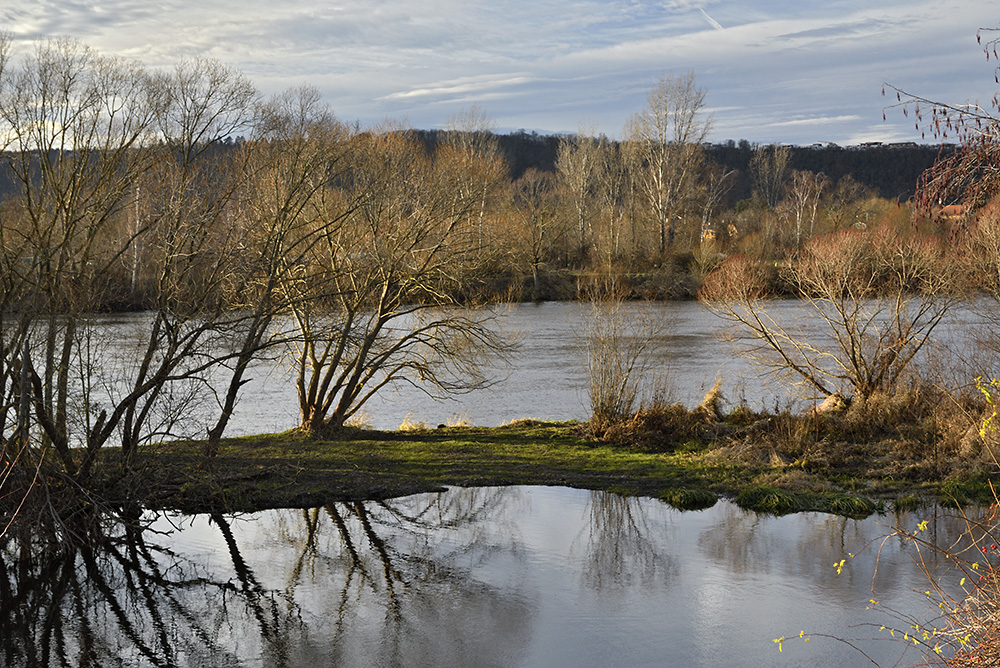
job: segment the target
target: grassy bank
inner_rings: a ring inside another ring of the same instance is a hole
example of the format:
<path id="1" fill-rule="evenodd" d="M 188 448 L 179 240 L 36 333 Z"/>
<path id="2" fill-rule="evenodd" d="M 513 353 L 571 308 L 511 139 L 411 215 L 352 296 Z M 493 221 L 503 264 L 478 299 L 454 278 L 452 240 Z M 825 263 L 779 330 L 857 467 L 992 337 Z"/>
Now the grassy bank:
<path id="1" fill-rule="evenodd" d="M 703 425 L 701 433 L 676 434 L 669 447 L 627 445 L 597 438 L 584 424 L 522 421 L 496 428 L 458 427 L 394 432 L 354 431 L 333 440 L 312 439 L 296 431 L 226 440 L 217 458 L 205 460 L 201 442 L 173 443 L 143 449 L 132 473 L 124 475 L 105 465 L 97 487 L 111 501 L 137 500 L 148 506 L 189 511 L 248 511 L 278 507 L 308 507 L 338 500 L 385 498 L 455 486 L 556 485 L 657 497 L 684 509 L 711 506 L 719 496 L 731 498 L 744 507 L 777 513 L 818 510 L 861 516 L 879 510 L 931 501 L 967 503 L 990 501 L 988 467 L 946 471 L 932 464 L 889 462 L 886 455 L 899 460 L 899 445 L 868 445 L 864 450 L 844 444 L 827 450 L 826 460 L 784 457 L 768 440 L 769 433 L 790 429 L 772 417 L 764 423 Z M 749 430 L 754 447 L 740 430 Z"/>

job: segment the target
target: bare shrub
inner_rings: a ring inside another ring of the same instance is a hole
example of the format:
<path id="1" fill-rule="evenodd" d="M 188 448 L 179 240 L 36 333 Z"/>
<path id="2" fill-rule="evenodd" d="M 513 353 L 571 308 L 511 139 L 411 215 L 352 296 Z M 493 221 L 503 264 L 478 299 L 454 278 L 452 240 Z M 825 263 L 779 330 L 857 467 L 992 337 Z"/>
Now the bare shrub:
<path id="1" fill-rule="evenodd" d="M 592 426 L 599 430 L 625 419 L 633 414 L 642 383 L 649 370 L 648 355 L 663 325 L 652 322 L 645 314 L 628 312 L 620 292 L 611 291 L 608 295 L 595 297 L 590 304 L 590 323 L 586 334 L 590 401 L 592 414 Z"/>
<path id="2" fill-rule="evenodd" d="M 794 377 L 822 396 L 838 395 L 864 400 L 877 392 L 893 392 L 913 369 L 913 361 L 931 340 L 934 331 L 960 299 L 964 285 L 954 257 L 937 239 L 901 234 L 885 225 L 871 230 L 847 230 L 809 240 L 800 253 L 787 257 L 780 267 L 781 280 L 797 294 L 820 327 L 820 331 L 809 331 L 808 323 L 783 318 L 774 307 L 767 279 L 769 268 L 744 257 L 733 257 L 708 278 L 699 296 L 710 309 L 738 327 L 756 343 L 749 354 L 776 371 Z"/>

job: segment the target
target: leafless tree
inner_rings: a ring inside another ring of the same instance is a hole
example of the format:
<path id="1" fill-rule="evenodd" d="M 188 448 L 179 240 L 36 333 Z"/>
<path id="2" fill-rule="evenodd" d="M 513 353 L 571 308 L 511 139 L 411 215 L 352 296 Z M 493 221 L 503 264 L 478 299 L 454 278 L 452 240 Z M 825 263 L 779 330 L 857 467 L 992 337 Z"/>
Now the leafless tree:
<path id="1" fill-rule="evenodd" d="M 610 271 L 617 260 L 631 253 L 633 261 L 639 250 L 638 230 L 635 225 L 634 207 L 636 186 L 627 159 L 619 145 L 604 139 L 598 143 L 595 192 L 597 208 L 598 227 L 602 233 L 595 240 L 596 250 L 606 269 Z"/>
<path id="2" fill-rule="evenodd" d="M 215 151 L 222 140 L 245 126 L 256 92 L 241 74 L 211 61 L 193 61 L 155 76 L 130 62 L 104 58 L 70 39 L 43 43 L 0 78 L 0 117 L 11 140 L 6 167 L 17 189 L 5 203 L 4 248 L 8 287 L 3 305 L 3 370 L 7 387 L 15 387 L 15 432 L 38 446 L 33 461 L 45 461 L 48 447 L 58 454 L 58 469 L 80 479 L 89 474 L 101 447 L 118 434 L 126 464 L 130 462 L 140 441 L 164 435 L 175 417 L 165 416 L 164 407 L 177 402 L 176 388 L 196 382 L 221 358 L 213 355 L 211 342 L 227 325 L 223 285 L 232 280 L 236 230 L 229 204 L 244 170 L 233 161 L 239 154 Z M 123 353 L 101 340 L 93 314 L 127 283 L 121 270 L 140 242 L 143 249 L 143 274 L 155 288 L 147 328 L 133 337 L 134 364 L 125 375 L 111 377 L 112 369 L 120 372 Z M 134 216 L 140 189 L 145 215 Z M 69 450 L 74 443 L 85 446 L 77 456 Z"/>
<path id="3" fill-rule="evenodd" d="M 513 213 L 522 243 L 523 253 L 531 267 L 532 277 L 532 297 L 537 300 L 541 292 L 539 269 L 551 256 L 561 234 L 558 216 L 558 202 L 556 191 L 555 180 L 551 174 L 529 168 L 513 185 Z"/>
<path id="4" fill-rule="evenodd" d="M 786 145 L 756 146 L 751 158 L 750 169 L 754 184 L 755 193 L 769 210 L 774 210 L 783 197 L 785 186 L 788 176 L 788 165 L 790 158 L 790 150 Z"/>
<path id="5" fill-rule="evenodd" d="M 599 170 L 598 161 L 599 144 L 592 131 L 582 129 L 575 135 L 561 137 L 558 145 L 556 163 L 556 173 L 572 209 L 575 222 L 577 241 L 577 255 L 581 261 L 585 261 L 589 253 L 593 233 L 591 219 L 597 174 Z"/>
<path id="6" fill-rule="evenodd" d="M 90 352 L 80 346 L 80 330 L 110 287 L 109 279 L 128 245 L 113 236 L 117 217 L 131 198 L 131 188 L 155 163 L 146 148 L 155 137 L 155 117 L 149 103 L 152 88 L 149 77 L 136 65 L 99 56 L 71 39 L 40 43 L 31 55 L 3 71 L 0 80 L 0 115 L 9 141 L 6 166 L 17 192 L 5 202 L 4 246 L 7 286 L 2 317 L 4 371 L 10 384 L 18 387 L 18 433 L 27 436 L 29 421 L 39 427 L 41 451 L 53 446 L 63 469 L 73 475 L 81 468 L 70 453 L 70 432 L 83 433 L 90 453 L 105 441 L 106 416 L 98 416 L 86 393 L 81 397 L 72 388 L 70 370 L 74 364 L 92 368 Z M 83 402 L 83 415 L 70 415 L 70 404 L 75 399 Z"/>
<path id="7" fill-rule="evenodd" d="M 711 121 L 703 117 L 706 91 L 696 87 L 694 73 L 682 75 L 664 75 L 647 96 L 647 108 L 630 119 L 625 129 L 626 141 L 634 157 L 637 183 L 648 212 L 659 232 L 659 250 L 662 255 L 673 243 L 676 232 L 676 222 L 693 190 L 693 185 L 704 159 L 702 145 L 709 133 Z"/>
<path id="8" fill-rule="evenodd" d="M 701 202 L 702 208 L 700 243 L 706 241 L 706 232 L 710 227 L 714 214 L 734 184 L 735 171 L 726 169 L 713 163 L 705 166 L 702 182 Z"/>
<path id="9" fill-rule="evenodd" d="M 821 199 L 829 181 L 825 174 L 821 172 L 817 173 L 801 170 L 792 170 L 791 179 L 787 192 L 795 218 L 796 240 L 796 249 L 802 246 L 803 228 L 808 221 L 808 237 L 814 235 L 817 212 Z"/>
<path id="10" fill-rule="evenodd" d="M 491 310 L 459 309 L 455 296 L 472 281 L 479 255 L 475 237 L 468 233 L 469 214 L 481 205 L 480 189 L 466 187 L 468 156 L 459 150 L 440 146 L 432 157 L 421 150 L 400 127 L 367 132 L 354 138 L 348 196 L 360 205 L 339 224 L 323 228 L 321 242 L 294 287 L 313 296 L 290 301 L 298 329 L 297 384 L 302 427 L 312 432 L 339 428 L 384 386 L 405 381 L 429 392 L 460 392 L 485 383 L 486 356 L 507 350 L 505 342 L 489 327 L 496 314 Z M 332 193 L 330 207 L 340 207 L 345 193 Z"/>
<path id="11" fill-rule="evenodd" d="M 157 158 L 140 183 L 150 199 L 149 233 L 146 244 L 152 264 L 151 273 L 156 286 L 149 330 L 137 350 L 137 367 L 117 402 L 103 433 L 109 438 L 120 419 L 123 458 L 130 463 L 140 443 L 154 435 L 167 436 L 150 430 L 150 417 L 178 382 L 203 379 L 206 371 L 223 361 L 213 344 L 234 326 L 224 295 L 238 275 L 238 250 L 243 241 L 233 204 L 247 171 L 243 152 L 218 150 L 224 139 L 248 128 L 258 93 L 242 73 L 214 61 L 198 60 L 178 64 L 173 71 L 153 76 L 155 126 L 160 142 L 150 148 Z"/>
<path id="12" fill-rule="evenodd" d="M 460 165 L 459 177 L 453 185 L 455 193 L 455 208 L 462 207 L 464 215 L 469 219 L 462 226 L 464 232 L 475 237 L 478 254 L 486 261 L 492 260 L 493 256 L 504 252 L 504 244 L 495 242 L 490 238 L 487 218 L 494 207 L 495 199 L 509 180 L 507 167 L 503 159 L 495 134 L 495 124 L 480 106 L 473 106 L 448 119 L 445 137 L 445 149 Z M 475 201 L 478 206 L 468 206 L 469 201 Z"/>
<path id="13" fill-rule="evenodd" d="M 936 239 L 905 235 L 882 226 L 869 230 L 849 230 L 808 240 L 799 255 L 787 258 L 782 269 L 783 279 L 796 290 L 813 324 L 787 316 L 783 318 L 777 304 L 769 300 L 771 283 L 765 265 L 741 256 L 731 258 L 707 279 L 700 296 L 707 306 L 749 335 L 756 344 L 754 355 L 772 368 L 793 375 L 824 397 L 835 394 L 864 401 L 874 393 L 892 391 L 930 341 L 936 329 L 961 298 L 962 284 L 954 257 Z"/>
<path id="14" fill-rule="evenodd" d="M 243 228 L 238 236 L 238 266 L 234 267 L 224 296 L 233 337 L 233 358 L 226 363 L 231 367 L 224 392 L 220 394 L 220 416 L 208 433 L 207 451 L 210 456 L 216 453 L 251 364 L 264 351 L 284 345 L 289 335 L 274 321 L 292 312 L 296 291 L 285 289 L 308 260 L 328 227 L 336 226 L 353 210 L 349 202 L 338 208 L 325 205 L 332 187 L 347 172 L 351 133 L 320 100 L 319 91 L 308 87 L 293 88 L 259 106 L 252 136 L 241 148 L 248 154 L 243 162 L 249 173 L 238 196 L 237 214 Z"/>

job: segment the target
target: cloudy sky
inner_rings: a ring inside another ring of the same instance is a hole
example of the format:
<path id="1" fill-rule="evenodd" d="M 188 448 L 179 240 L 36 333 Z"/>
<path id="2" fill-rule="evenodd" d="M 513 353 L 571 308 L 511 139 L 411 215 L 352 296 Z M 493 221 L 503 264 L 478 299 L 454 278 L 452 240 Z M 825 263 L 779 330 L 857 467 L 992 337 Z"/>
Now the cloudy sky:
<path id="1" fill-rule="evenodd" d="M 794 143 L 920 140 L 920 133 L 897 111 L 889 110 L 883 123 L 882 81 L 937 100 L 989 102 L 995 90 L 992 67 L 976 42 L 976 28 L 1000 25 L 1000 15 L 990 12 L 982 0 L 665 0 L 657 3 L 640 0 L 370 0 L 347 3 L 321 0 L 5 0 L 0 8 L 0 24 L 25 51 L 35 39 L 70 35 L 102 52 L 135 58 L 152 67 L 165 67 L 190 56 L 214 58 L 239 67 L 267 95 L 304 82 L 319 88 L 339 117 L 365 125 L 392 118 L 418 128 L 444 127 L 450 117 L 478 104 L 501 130 L 574 131 L 582 125 L 618 138 L 628 117 L 645 106 L 646 94 L 662 73 L 693 71 L 714 120 L 711 138 Z"/>

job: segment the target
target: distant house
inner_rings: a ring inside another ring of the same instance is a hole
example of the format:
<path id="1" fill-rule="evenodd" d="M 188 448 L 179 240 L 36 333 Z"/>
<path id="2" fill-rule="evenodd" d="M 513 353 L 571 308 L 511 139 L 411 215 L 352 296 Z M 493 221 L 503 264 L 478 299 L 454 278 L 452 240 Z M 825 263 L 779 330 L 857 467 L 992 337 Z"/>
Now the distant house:
<path id="1" fill-rule="evenodd" d="M 956 221 L 965 217 L 969 207 L 965 205 L 954 204 L 937 207 L 934 211 L 934 217 L 947 221 Z"/>

